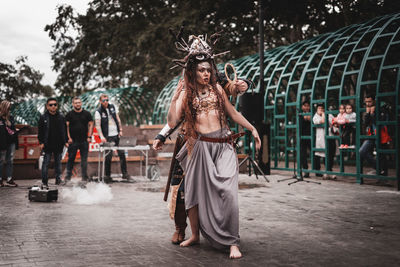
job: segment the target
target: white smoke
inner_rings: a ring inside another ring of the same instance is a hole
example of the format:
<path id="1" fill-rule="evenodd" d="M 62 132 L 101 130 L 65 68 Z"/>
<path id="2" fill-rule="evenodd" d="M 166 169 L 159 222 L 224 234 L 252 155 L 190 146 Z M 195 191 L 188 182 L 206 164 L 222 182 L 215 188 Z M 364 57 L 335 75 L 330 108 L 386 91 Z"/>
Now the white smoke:
<path id="1" fill-rule="evenodd" d="M 85 205 L 89 205 L 103 203 L 111 201 L 113 197 L 111 190 L 109 186 L 103 183 L 86 183 L 86 188 L 82 188 L 74 185 L 72 189 L 67 188 L 63 188 L 61 192 L 61 196 L 63 200 L 76 204 Z"/>
<path id="2" fill-rule="evenodd" d="M 400 192 L 398 191 L 384 190 L 375 191 L 378 193 L 383 193 L 396 194 L 400 194 Z"/>

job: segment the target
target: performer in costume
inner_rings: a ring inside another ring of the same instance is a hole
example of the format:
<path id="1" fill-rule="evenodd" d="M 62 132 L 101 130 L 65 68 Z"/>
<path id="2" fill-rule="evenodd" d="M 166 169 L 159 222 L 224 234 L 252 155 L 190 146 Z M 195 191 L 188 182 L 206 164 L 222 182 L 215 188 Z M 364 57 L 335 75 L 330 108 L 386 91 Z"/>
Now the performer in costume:
<path id="1" fill-rule="evenodd" d="M 232 135 L 227 125 L 226 115 L 230 116 L 234 122 L 250 130 L 256 142 L 256 149 L 260 148 L 261 142 L 257 131 L 230 103 L 224 90 L 216 81 L 216 68 L 213 60 L 214 54 L 203 36 L 190 36 L 190 46 L 185 42 L 181 42 L 178 37 L 177 46 L 189 54 L 183 59 L 175 63 L 185 68 L 184 75 L 184 81 L 179 84 L 173 96 L 168 115 L 168 125 L 173 128 L 180 120 L 184 114 L 185 120 L 184 129 L 186 143 L 176 156 L 185 172 L 185 207 L 188 212 L 192 233 L 191 237 L 180 244 L 182 246 L 188 246 L 199 242 L 199 229 L 207 240 L 215 247 L 230 247 L 230 258 L 240 258 L 242 255 L 239 249 L 239 235 L 238 192 L 238 161 L 233 142 L 238 136 Z"/>
<path id="2" fill-rule="evenodd" d="M 184 201 L 184 174 L 182 168 L 177 160 L 171 160 L 170 173 L 168 179 L 168 184 L 167 188 L 171 187 L 171 196 L 169 204 L 170 217 L 175 221 L 175 231 L 172 236 L 171 241 L 174 244 L 180 244 L 184 239 L 187 225 L 186 220 L 187 216 Z M 244 79 L 240 79 L 236 81 L 228 81 L 227 77 L 222 73 L 217 73 L 217 81 L 224 89 L 228 96 L 233 95 L 239 96 L 245 92 L 251 86 L 251 82 Z M 153 149 L 157 150 L 161 150 L 165 141 L 178 127 L 171 129 L 167 123 L 153 141 Z M 177 151 L 181 149 L 184 143 L 184 136 L 182 130 L 177 136 L 174 151 Z M 166 190 L 166 194 L 163 200 L 167 201 L 168 191 L 170 190 Z M 177 152 L 174 152 L 174 158 Z"/>

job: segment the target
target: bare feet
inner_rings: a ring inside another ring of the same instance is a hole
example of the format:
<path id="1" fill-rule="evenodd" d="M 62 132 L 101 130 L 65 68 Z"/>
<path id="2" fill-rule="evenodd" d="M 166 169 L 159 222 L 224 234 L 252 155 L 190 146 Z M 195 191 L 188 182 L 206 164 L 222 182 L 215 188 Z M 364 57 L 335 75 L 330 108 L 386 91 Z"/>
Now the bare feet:
<path id="1" fill-rule="evenodd" d="M 180 244 L 181 247 L 185 247 L 197 244 L 199 244 L 199 236 L 194 236 L 193 234 L 190 238 L 180 243 Z"/>
<path id="2" fill-rule="evenodd" d="M 230 258 L 233 259 L 238 259 L 242 257 L 242 253 L 240 251 L 238 246 L 234 246 L 234 245 L 230 247 Z"/>

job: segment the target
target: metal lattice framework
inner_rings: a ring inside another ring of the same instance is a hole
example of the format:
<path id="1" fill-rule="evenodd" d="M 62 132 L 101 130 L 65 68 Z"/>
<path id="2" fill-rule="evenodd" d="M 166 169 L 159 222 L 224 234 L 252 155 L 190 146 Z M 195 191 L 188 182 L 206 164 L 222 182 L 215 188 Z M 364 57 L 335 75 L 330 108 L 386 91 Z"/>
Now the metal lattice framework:
<path id="1" fill-rule="evenodd" d="M 166 122 L 167 115 L 171 100 L 175 89 L 177 85 L 180 78 L 180 76 L 177 76 L 172 80 L 164 87 L 159 95 L 156 100 L 153 111 L 153 116 L 152 118 L 153 124 L 165 124 Z"/>
<path id="2" fill-rule="evenodd" d="M 356 132 L 356 148 L 340 152 L 338 159 L 338 166 L 334 172 L 309 170 L 309 172 L 355 176 L 359 183 L 363 183 L 363 177 L 374 178 L 396 179 L 400 178 L 399 155 L 399 131 L 400 95 L 399 91 L 400 45 L 400 14 L 393 14 L 373 19 L 365 23 L 348 26 L 332 33 L 328 33 L 284 47 L 279 47 L 265 52 L 264 69 L 265 84 L 264 107 L 264 119 L 271 127 L 270 155 L 272 160 L 272 169 L 293 170 L 289 166 L 295 150 L 300 151 L 299 132 L 297 110 L 301 110 L 301 102 L 306 99 L 311 102 L 311 112 L 300 115 L 313 115 L 316 111 L 316 104 L 323 103 L 326 108 L 326 115 L 336 115 L 340 104 L 351 103 L 357 115 Z M 365 108 L 363 104 L 364 96 L 368 93 L 376 94 L 376 113 L 385 104 L 391 107 L 389 119 L 384 121 L 377 121 L 377 128 L 388 127 L 393 140 L 389 148 L 383 148 L 378 141 L 380 137 L 380 130 L 373 138 L 376 142 L 377 164 L 376 169 L 380 170 L 382 163 L 380 159 L 384 156 L 397 164 L 392 164 L 389 177 L 363 174 L 362 165 L 360 161 L 359 149 L 363 141 L 372 137 L 364 135 L 365 129 L 361 119 Z M 256 91 L 259 91 L 259 56 L 257 54 L 232 61 L 238 72 L 238 77 L 250 79 L 256 84 Z M 173 91 L 179 78 L 175 78 L 164 88 L 156 101 L 153 116 L 153 123 L 164 123 Z M 312 125 L 311 136 L 303 136 L 302 139 L 311 139 L 311 154 L 321 150 L 328 156 L 328 147 L 321 149 L 315 148 L 315 133 L 317 125 Z M 328 136 L 328 126 L 325 122 L 326 140 L 335 139 L 339 142 L 339 136 Z M 297 166 L 300 166 L 300 154 L 296 153 Z"/>
<path id="3" fill-rule="evenodd" d="M 139 126 L 141 124 L 147 124 L 151 123 L 152 108 L 154 103 L 154 96 L 152 91 L 137 87 L 129 87 L 125 88 L 118 88 L 100 91 L 94 91 L 85 93 L 80 96 L 83 104 L 83 108 L 94 114 L 99 106 L 99 98 L 102 93 L 106 93 L 110 99 L 110 103 L 114 104 L 119 111 L 119 115 L 123 124 Z M 33 99 L 21 103 L 13 107 L 12 113 L 15 117 L 18 123 L 27 124 L 34 126 L 37 125 L 40 114 L 44 112 L 45 108 L 46 99 Z M 57 97 L 59 104 L 59 110 L 65 114 L 72 109 L 72 97 L 62 96 Z"/>

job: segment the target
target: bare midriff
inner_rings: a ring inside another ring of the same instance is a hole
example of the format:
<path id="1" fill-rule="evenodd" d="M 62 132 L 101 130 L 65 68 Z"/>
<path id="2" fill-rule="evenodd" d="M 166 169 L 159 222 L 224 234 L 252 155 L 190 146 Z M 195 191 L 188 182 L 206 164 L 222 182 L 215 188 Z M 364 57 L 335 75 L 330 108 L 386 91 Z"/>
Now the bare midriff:
<path id="1" fill-rule="evenodd" d="M 197 120 L 195 126 L 197 132 L 203 134 L 205 134 L 216 131 L 222 128 L 221 127 L 221 126 L 218 113 L 220 113 L 216 110 L 213 110 L 208 113 L 209 114 L 201 113 L 197 115 Z M 223 122 L 223 127 L 225 123 L 226 122 Z"/>
<path id="2" fill-rule="evenodd" d="M 220 118 L 219 120 L 218 101 L 218 97 L 214 91 L 210 90 L 208 95 L 202 98 L 197 96 L 193 101 L 193 105 L 196 111 L 196 122 L 195 127 L 197 132 L 204 134 L 216 131 L 221 129 Z"/>

